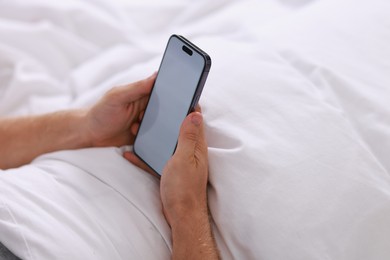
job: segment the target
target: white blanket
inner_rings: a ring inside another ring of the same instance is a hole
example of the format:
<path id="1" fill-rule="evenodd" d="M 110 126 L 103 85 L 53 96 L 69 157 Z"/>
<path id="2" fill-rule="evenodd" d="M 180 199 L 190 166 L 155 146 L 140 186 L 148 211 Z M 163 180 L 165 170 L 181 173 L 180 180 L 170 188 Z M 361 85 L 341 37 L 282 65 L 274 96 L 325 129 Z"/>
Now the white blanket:
<path id="1" fill-rule="evenodd" d="M 101 0 L 77 1 L 20 0 L 16 1 L 0 1 L 0 116 L 37 114 L 62 109 L 90 105 L 114 85 L 139 80 L 157 69 L 168 37 L 173 33 L 182 34 L 210 54 L 213 64 L 200 102 L 204 112 L 210 160 L 209 204 L 213 219 L 213 229 L 223 259 L 390 259 L 390 111 L 387 103 L 390 98 L 390 16 L 390 3 L 386 0 L 358 0 L 278 1 L 200 1 L 130 2 L 126 7 Z M 0 241 L 22 259 L 169 259 L 171 249 L 170 231 L 161 212 L 158 181 L 121 158 L 124 147 L 57 152 L 41 156 L 25 167 L 0 172 Z"/>

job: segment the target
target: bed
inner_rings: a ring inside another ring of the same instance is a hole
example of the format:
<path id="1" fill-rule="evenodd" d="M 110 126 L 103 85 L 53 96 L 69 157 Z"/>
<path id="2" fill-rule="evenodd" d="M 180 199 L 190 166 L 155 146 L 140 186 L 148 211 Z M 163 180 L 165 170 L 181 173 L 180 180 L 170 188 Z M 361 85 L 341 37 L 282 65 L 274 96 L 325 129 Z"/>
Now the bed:
<path id="1" fill-rule="evenodd" d="M 200 102 L 204 114 L 209 151 L 210 173 L 208 196 L 213 231 L 222 259 L 346 259 L 350 260 L 365 259 L 381 260 L 390 259 L 390 4 L 388 0 L 218 0 L 122 1 L 87 0 L 81 1 L 18 0 L 14 1 L 0 1 L 0 116 L 14 116 L 40 114 L 58 110 L 90 106 L 113 86 L 141 79 L 157 69 L 168 37 L 174 33 L 184 35 L 210 54 L 214 62 Z M 170 230 L 162 214 L 159 193 L 159 181 L 123 159 L 122 152 L 132 147 L 108 147 L 55 152 L 38 157 L 32 163 L 19 168 L 0 171 L 0 242 L 21 259 L 169 259 L 171 250 Z"/>

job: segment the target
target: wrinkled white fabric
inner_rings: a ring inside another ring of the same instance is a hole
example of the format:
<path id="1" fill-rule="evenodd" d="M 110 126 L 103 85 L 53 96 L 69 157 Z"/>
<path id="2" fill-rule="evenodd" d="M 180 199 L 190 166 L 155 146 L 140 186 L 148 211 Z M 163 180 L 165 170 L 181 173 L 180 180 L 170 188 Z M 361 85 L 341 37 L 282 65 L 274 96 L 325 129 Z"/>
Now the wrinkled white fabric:
<path id="1" fill-rule="evenodd" d="M 388 107 L 390 60 L 390 5 L 387 0 L 362 1 L 343 0 L 293 1 L 238 1 L 228 0 L 206 1 L 131 1 L 125 6 L 99 0 L 79 1 L 20 0 L 16 1 L 0 1 L 0 116 L 26 115 L 91 105 L 112 86 L 141 79 L 157 69 L 168 37 L 173 33 L 182 34 L 210 54 L 213 64 L 200 102 L 205 117 L 210 166 L 209 202 L 215 236 L 223 259 L 390 259 L 390 253 L 390 111 Z M 171 247 L 170 231 L 161 211 L 158 181 L 127 162 L 121 157 L 124 147 L 61 151 L 41 156 L 27 166 L 0 172 L 0 241 L 22 259 L 169 259 Z"/>

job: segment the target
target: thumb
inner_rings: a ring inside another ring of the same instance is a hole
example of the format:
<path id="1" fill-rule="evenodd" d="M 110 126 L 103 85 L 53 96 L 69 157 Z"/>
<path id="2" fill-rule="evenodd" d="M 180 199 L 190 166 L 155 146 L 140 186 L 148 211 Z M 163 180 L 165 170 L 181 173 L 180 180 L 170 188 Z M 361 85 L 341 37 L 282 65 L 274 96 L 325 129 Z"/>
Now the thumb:
<path id="1" fill-rule="evenodd" d="M 179 135 L 177 148 L 175 152 L 181 154 L 185 156 L 194 156 L 197 145 L 201 137 L 203 120 L 202 114 L 198 112 L 193 112 L 186 117 L 181 126 Z"/>

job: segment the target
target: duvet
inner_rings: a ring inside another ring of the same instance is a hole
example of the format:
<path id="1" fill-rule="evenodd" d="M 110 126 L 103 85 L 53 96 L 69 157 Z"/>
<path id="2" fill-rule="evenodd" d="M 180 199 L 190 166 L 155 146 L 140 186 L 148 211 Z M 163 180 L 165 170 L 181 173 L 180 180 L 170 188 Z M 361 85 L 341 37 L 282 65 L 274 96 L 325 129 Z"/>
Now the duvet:
<path id="1" fill-rule="evenodd" d="M 213 65 L 200 102 L 204 114 L 208 144 L 210 180 L 208 195 L 214 233 L 222 259 L 390 259 L 390 78 L 390 2 L 383 0 L 364 1 L 360 0 L 274 1 L 259 0 L 173 1 L 133 1 L 123 4 L 101 0 L 67 1 L 19 0 L 15 1 L 0 1 L 0 115 L 4 117 L 37 114 L 65 109 L 90 106 L 112 86 L 138 80 L 157 69 L 168 37 L 174 33 L 183 35 L 212 55 Z M 171 250 L 170 230 L 161 211 L 158 180 L 122 159 L 122 152 L 132 147 L 110 147 L 57 152 L 43 155 L 23 167 L 0 171 L 0 242 L 21 259 L 169 259 Z"/>

